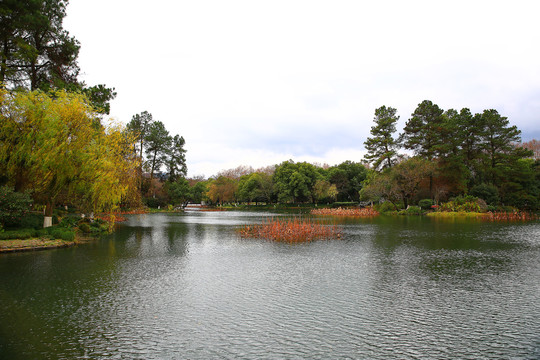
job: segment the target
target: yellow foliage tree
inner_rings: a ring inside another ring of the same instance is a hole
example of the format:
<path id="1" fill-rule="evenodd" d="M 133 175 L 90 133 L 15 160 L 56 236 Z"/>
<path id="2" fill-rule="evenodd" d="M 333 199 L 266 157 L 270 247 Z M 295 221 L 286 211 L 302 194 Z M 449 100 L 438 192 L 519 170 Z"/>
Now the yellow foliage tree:
<path id="1" fill-rule="evenodd" d="M 33 190 L 36 200 L 45 204 L 46 226 L 50 223 L 50 218 L 58 196 L 62 194 L 85 211 L 101 211 L 113 209 L 133 185 L 137 162 L 131 151 L 133 141 L 120 125 L 112 123 L 106 126 L 102 125 L 97 114 L 90 105 L 86 97 L 80 94 L 63 91 L 49 94 L 40 91 L 9 93 L 0 89 L 1 112 L 0 139 L 0 157 L 9 181 L 19 189 L 25 188 Z"/>

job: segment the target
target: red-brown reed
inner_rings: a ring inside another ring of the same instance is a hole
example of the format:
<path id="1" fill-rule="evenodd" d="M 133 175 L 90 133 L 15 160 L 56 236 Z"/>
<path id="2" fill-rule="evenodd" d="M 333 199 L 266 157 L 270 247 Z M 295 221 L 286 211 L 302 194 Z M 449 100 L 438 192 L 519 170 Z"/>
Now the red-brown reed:
<path id="1" fill-rule="evenodd" d="M 311 210 L 311 215 L 325 215 L 345 217 L 374 217 L 380 215 L 375 209 L 371 207 L 361 208 L 344 208 L 338 207 L 340 208 L 329 208 L 315 209 Z"/>
<path id="2" fill-rule="evenodd" d="M 488 212 L 482 215 L 483 220 L 495 222 L 496 221 L 529 221 L 538 219 L 538 215 L 532 213 L 522 212 L 514 211 L 516 212 L 506 212 L 503 211 L 499 212 Z"/>
<path id="3" fill-rule="evenodd" d="M 237 230 L 242 237 L 259 238 L 280 242 L 297 243 L 306 242 L 310 242 L 317 239 L 337 239 L 341 238 L 341 230 L 335 225 L 323 225 L 304 219 L 292 218 L 294 219 L 271 219 L 264 220 L 262 224 L 249 225 L 245 225 Z"/>
<path id="4" fill-rule="evenodd" d="M 144 214 L 148 213 L 148 211 L 144 209 L 134 209 L 136 210 L 122 211 L 118 211 L 110 213 L 105 213 L 99 214 L 99 215 L 95 217 L 108 222 L 112 220 L 114 220 L 114 222 L 122 222 L 127 221 L 127 218 L 121 215 L 127 215 Z M 114 215 L 114 219 L 113 218 Z"/>
<path id="5" fill-rule="evenodd" d="M 122 222 L 127 221 L 127 218 L 126 218 L 122 216 L 118 213 L 113 213 L 111 217 L 111 214 L 102 214 L 95 217 L 102 220 L 103 220 L 107 222 Z"/>

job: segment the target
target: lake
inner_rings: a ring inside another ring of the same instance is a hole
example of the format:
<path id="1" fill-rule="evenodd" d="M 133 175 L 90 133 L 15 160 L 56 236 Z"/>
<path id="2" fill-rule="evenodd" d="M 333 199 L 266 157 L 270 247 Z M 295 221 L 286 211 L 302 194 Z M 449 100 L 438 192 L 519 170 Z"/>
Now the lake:
<path id="1" fill-rule="evenodd" d="M 341 221 L 343 238 L 293 245 L 239 237 L 234 230 L 241 225 L 260 222 L 264 217 L 285 215 L 256 212 L 229 211 L 137 215 L 120 225 L 115 233 L 90 243 L 64 249 L 0 255 L 0 358 L 9 359 L 343 359 L 540 359 L 540 222 L 518 223 L 491 223 L 472 220 L 438 220 L 425 217 L 382 217 Z"/>

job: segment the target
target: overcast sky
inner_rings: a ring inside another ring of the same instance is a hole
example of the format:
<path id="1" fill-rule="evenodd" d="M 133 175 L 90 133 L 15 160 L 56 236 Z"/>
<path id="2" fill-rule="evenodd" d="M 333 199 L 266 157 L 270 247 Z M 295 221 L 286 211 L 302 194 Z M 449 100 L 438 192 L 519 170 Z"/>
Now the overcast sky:
<path id="1" fill-rule="evenodd" d="M 374 110 L 383 105 L 396 107 L 400 116 L 398 132 L 421 101 L 429 99 L 444 109 L 469 107 L 473 113 L 495 108 L 522 131 L 523 140 L 540 139 L 540 1 L 455 1 L 338 1 L 262 1 L 70 0 L 64 27 L 82 43 L 78 62 L 88 85 L 102 83 L 115 88 L 118 94 L 111 107 L 111 116 L 125 123 L 135 114 L 148 111 L 172 133 L 185 136 L 189 176 L 210 175 L 239 165 L 266 166 L 289 160 L 336 164 L 346 160 L 360 161 L 365 153 L 363 144 L 373 123 Z"/>

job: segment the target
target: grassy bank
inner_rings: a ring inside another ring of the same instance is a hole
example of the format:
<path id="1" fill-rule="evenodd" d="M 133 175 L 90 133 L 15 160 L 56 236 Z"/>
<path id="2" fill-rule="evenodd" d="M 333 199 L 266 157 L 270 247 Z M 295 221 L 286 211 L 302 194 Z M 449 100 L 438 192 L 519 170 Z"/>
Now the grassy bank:
<path id="1" fill-rule="evenodd" d="M 78 242 L 75 240 L 69 241 L 58 239 L 34 238 L 30 239 L 23 239 L 25 240 L 18 239 L 4 240 L 0 240 L 0 253 L 14 252 L 23 251 L 30 251 L 50 249 L 56 248 L 67 247 L 75 245 Z"/>
<path id="2" fill-rule="evenodd" d="M 20 220 L 18 225 L 5 229 L 0 228 L 0 253 L 19 251 L 26 251 L 57 248 L 71 246 L 89 239 L 93 239 L 97 236 L 111 232 L 114 225 L 114 221 L 108 221 L 97 217 L 94 221 L 71 215 L 57 216 L 53 219 L 54 225 L 46 228 L 42 228 L 43 220 L 43 215 L 36 213 L 30 213 Z"/>

